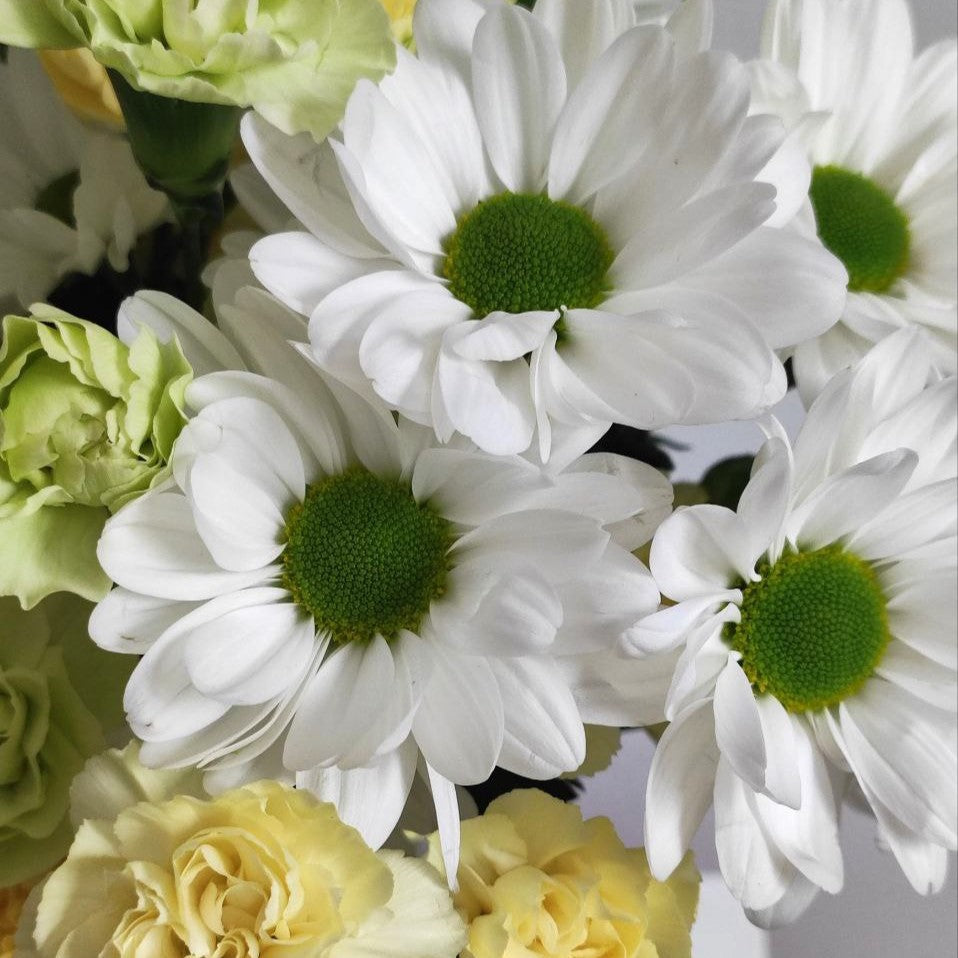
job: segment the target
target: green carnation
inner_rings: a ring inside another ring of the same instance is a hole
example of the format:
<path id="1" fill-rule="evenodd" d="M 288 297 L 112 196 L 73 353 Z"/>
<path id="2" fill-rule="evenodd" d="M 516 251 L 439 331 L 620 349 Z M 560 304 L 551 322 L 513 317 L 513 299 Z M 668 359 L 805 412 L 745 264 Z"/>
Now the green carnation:
<path id="1" fill-rule="evenodd" d="M 326 135 L 341 118 L 345 103 L 358 78 L 378 79 L 396 64 L 388 17 L 377 0 L 163 0 L 0 0 L 0 41 L 30 47 L 88 47 L 102 64 L 119 72 L 137 88 L 169 97 L 196 102 L 251 106 L 286 133 L 309 131 L 318 138 Z"/>
<path id="2" fill-rule="evenodd" d="M 52 597 L 33 610 L 23 611 L 12 597 L 0 598 L 0 888 L 32 878 L 53 867 L 66 853 L 74 835 L 68 812 L 71 782 L 88 758 L 104 748 L 104 732 L 120 726 L 122 691 L 131 671 L 131 660 L 99 650 L 86 635 L 86 625 L 92 606 L 74 596 L 62 594 Z"/>
<path id="3" fill-rule="evenodd" d="M 111 585 L 95 558 L 96 542 L 109 515 L 165 477 L 173 443 L 185 421 L 183 393 L 193 374 L 176 341 L 161 344 L 150 330 L 144 328 L 129 347 L 101 328 L 47 306 L 37 306 L 31 318 L 8 316 L 3 320 L 0 350 L 0 595 L 16 595 L 27 609 L 55 591 L 69 591 L 94 600 L 102 598 Z"/>

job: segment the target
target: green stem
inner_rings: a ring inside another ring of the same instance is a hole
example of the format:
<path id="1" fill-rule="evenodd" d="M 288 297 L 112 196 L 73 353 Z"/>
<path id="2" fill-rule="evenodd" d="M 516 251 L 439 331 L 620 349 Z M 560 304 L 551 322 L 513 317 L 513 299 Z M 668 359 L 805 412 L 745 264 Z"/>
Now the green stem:
<path id="1" fill-rule="evenodd" d="M 223 191 L 242 113 L 242 108 L 229 105 L 190 102 L 162 96 L 136 89 L 119 73 L 110 69 L 109 75 L 123 113 L 134 157 L 150 183 L 169 197 L 180 231 L 175 260 L 167 265 L 167 290 L 200 309 L 205 292 L 198 275 L 206 261 L 210 240 L 224 218 Z"/>

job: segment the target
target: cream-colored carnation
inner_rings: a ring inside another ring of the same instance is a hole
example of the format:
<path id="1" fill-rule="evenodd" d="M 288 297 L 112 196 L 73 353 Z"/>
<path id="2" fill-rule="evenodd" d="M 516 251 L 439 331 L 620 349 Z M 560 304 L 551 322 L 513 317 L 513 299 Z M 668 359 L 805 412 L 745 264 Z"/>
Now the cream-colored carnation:
<path id="1" fill-rule="evenodd" d="M 356 831 L 340 822 L 333 806 L 275 782 L 261 782 L 206 800 L 181 795 L 164 802 L 140 802 L 121 811 L 115 819 L 87 820 L 80 828 L 67 860 L 45 883 L 35 913 L 25 913 L 34 947 L 20 950 L 31 958 L 87 958 L 95 954 L 118 958 L 344 958 L 361 955 L 403 958 L 450 958 L 464 941 L 463 926 L 437 873 L 424 863 L 410 860 L 395 852 L 373 853 Z"/>
<path id="2" fill-rule="evenodd" d="M 644 852 L 625 848 L 606 817 L 583 821 L 580 810 L 536 790 L 515 791 L 494 801 L 482 816 L 463 823 L 456 906 L 469 925 L 469 941 L 462 958 L 523 958 L 528 955 L 568 958 L 590 955 L 623 958 L 689 958 L 691 951 L 690 929 L 697 905 L 700 878 L 689 856 L 665 884 L 652 880 Z M 442 867 L 438 835 L 430 836 L 429 860 Z"/>

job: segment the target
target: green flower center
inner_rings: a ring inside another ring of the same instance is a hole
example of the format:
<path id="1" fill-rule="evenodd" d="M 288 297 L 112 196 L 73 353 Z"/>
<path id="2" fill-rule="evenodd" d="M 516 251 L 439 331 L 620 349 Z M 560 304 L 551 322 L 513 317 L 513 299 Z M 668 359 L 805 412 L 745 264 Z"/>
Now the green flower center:
<path id="1" fill-rule="evenodd" d="M 614 256 L 602 228 L 584 211 L 563 201 L 554 201 L 544 195 L 506 192 L 483 201 L 459 219 L 457 229 L 447 243 L 443 272 L 455 297 L 470 306 L 478 318 L 499 310 L 511 313 L 597 306 L 607 289 L 606 277 Z"/>
<path id="2" fill-rule="evenodd" d="M 378 634 L 389 640 L 403 630 L 417 631 L 433 600 L 443 594 L 450 562 L 447 552 L 454 540 L 450 523 L 427 506 L 417 503 L 408 486 L 356 469 L 309 486 L 304 502 L 293 507 L 287 519 L 287 545 L 283 555 L 285 584 L 299 605 L 312 615 L 319 629 L 329 631 L 336 642 L 368 642 Z"/>
<path id="3" fill-rule="evenodd" d="M 727 624 L 724 637 L 742 656 L 741 665 L 758 692 L 772 694 L 791 712 L 799 713 L 818 710 L 836 704 L 859 690 L 875 670 L 890 639 L 886 610 L 886 601 L 871 565 L 833 545 L 815 552 L 786 554 L 771 567 L 766 561 L 757 567 L 762 580 L 745 585 L 740 624 Z"/>
<path id="4" fill-rule="evenodd" d="M 848 288 L 853 291 L 884 292 L 905 273 L 909 265 L 910 239 L 908 220 L 889 195 L 873 181 L 857 173 L 835 166 L 815 167 L 809 194 L 815 212 L 819 236 L 826 247 L 843 262 L 849 274 Z"/>

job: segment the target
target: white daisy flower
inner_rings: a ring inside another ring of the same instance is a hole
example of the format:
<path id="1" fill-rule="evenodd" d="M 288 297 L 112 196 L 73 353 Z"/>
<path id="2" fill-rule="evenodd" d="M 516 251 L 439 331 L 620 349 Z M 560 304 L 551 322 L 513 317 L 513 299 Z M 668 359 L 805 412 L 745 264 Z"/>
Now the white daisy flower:
<path id="1" fill-rule="evenodd" d="M 923 326 L 936 350 L 936 364 L 945 375 L 955 372 L 958 341 L 958 189 L 958 98 L 956 94 L 956 40 L 944 40 L 915 56 L 910 15 L 906 0 L 770 0 L 763 36 L 762 59 L 752 66 L 756 110 L 782 115 L 814 166 L 809 203 L 801 218 L 805 232 L 815 232 L 849 269 L 848 300 L 841 321 L 818 338 L 797 347 L 794 356 L 795 380 L 809 403 L 835 373 L 859 360 L 871 346 L 903 326 Z"/>
<path id="2" fill-rule="evenodd" d="M 671 723 L 658 745 L 647 788 L 646 842 L 653 873 L 663 878 L 678 864 L 709 804 L 714 801 L 718 858 L 725 880 L 756 922 L 767 925 L 793 920 L 821 888 L 833 893 L 842 888 L 843 874 L 837 827 L 838 807 L 847 784 L 856 782 L 877 820 L 881 839 L 891 847 L 912 885 L 923 894 L 942 887 L 949 849 L 956 848 L 956 404 L 956 379 L 934 382 L 928 346 L 915 331 L 903 331 L 879 344 L 855 369 L 839 374 L 813 406 L 792 453 L 783 435 L 773 434 L 762 449 L 736 512 L 710 504 L 678 510 L 662 524 L 652 544 L 650 568 L 663 594 L 675 603 L 639 623 L 628 638 L 640 654 L 682 649 L 666 705 Z"/>
<path id="3" fill-rule="evenodd" d="M 845 271 L 817 242 L 774 227 L 791 217 L 805 197 L 809 173 L 804 158 L 782 154 L 783 125 L 772 117 L 748 117 L 749 82 L 746 70 L 729 55 L 700 50 L 708 20 L 701 4 L 683 4 L 675 31 L 635 24 L 636 12 L 630 0 L 541 0 L 532 14 L 510 4 L 469 0 L 422 0 L 416 11 L 417 57 L 400 49 L 397 70 L 379 85 L 359 83 L 338 134 L 322 144 L 282 135 L 251 114 L 244 123 L 244 139 L 253 161 L 306 230 L 269 236 L 250 251 L 254 272 L 266 288 L 309 320 L 312 354 L 324 369 L 447 439 L 458 432 L 495 455 L 520 453 L 538 439 L 537 453 L 547 460 L 556 430 L 589 429 L 597 438 L 613 421 L 642 428 L 752 416 L 781 397 L 786 385 L 775 351 L 821 333 L 837 319 L 844 297 Z"/>
<path id="4" fill-rule="evenodd" d="M 115 271 L 124 271 L 136 239 L 168 216 L 168 202 L 163 194 L 150 188 L 135 163 L 130 148 L 120 135 L 85 128 L 60 100 L 34 52 L 11 49 L 6 64 L 0 64 L 0 164 L 0 306 L 25 308 L 45 298 L 72 272 L 93 275 L 105 260 Z"/>
<path id="5" fill-rule="evenodd" d="M 645 567 L 630 553 L 670 510 L 671 487 L 655 469 L 619 457 L 597 454 L 546 469 L 517 457 L 497 458 L 465 446 L 435 448 L 430 432 L 368 405 L 337 383 L 330 386 L 284 340 L 296 338 L 284 308 L 252 289 L 237 307 L 220 311 L 220 322 L 242 353 L 283 378 L 281 383 L 243 370 L 214 373 L 194 381 L 187 398 L 198 414 L 184 429 L 173 455 L 174 482 L 122 510 L 106 526 L 97 555 L 118 586 L 93 614 L 90 634 L 105 648 L 143 654 L 126 691 L 125 706 L 147 764 L 196 765 L 216 771 L 216 788 L 288 769 L 378 845 L 397 821 L 422 754 L 451 850 L 457 821 L 453 785 L 485 781 L 496 765 L 533 778 L 550 778 L 581 765 L 585 748 L 584 724 L 645 724 L 660 716 L 671 665 L 654 674 L 619 650 L 619 637 L 634 620 L 657 607 L 658 593 Z M 235 349 L 201 317 L 162 294 L 143 294 L 127 305 L 122 324 L 174 325 L 197 368 L 243 365 Z"/>

